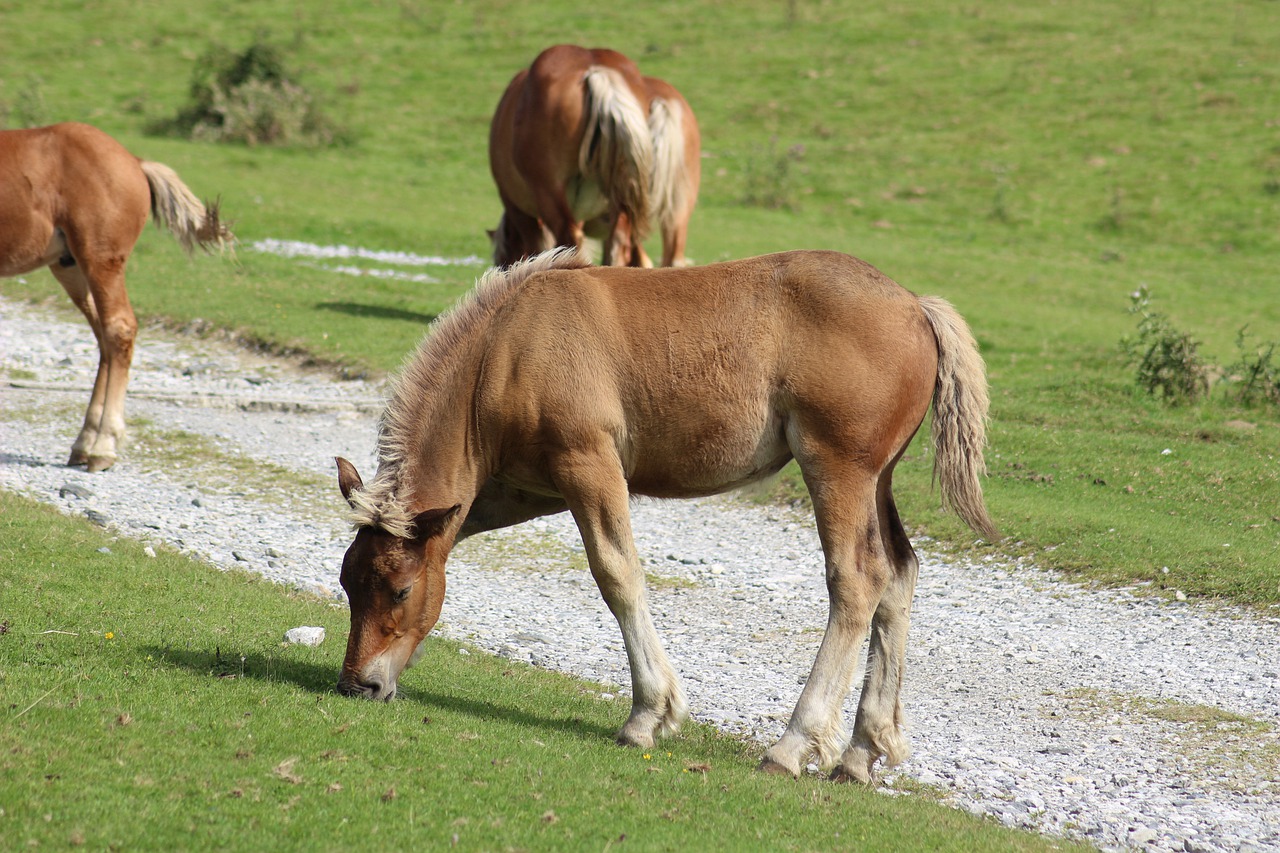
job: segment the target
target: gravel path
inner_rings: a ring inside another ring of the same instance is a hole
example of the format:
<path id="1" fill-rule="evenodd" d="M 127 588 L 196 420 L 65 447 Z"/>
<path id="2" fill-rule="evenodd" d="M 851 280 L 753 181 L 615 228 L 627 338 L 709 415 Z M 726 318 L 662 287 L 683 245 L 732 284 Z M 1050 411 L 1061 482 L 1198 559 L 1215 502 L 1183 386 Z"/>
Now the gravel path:
<path id="1" fill-rule="evenodd" d="M 914 756 L 888 779 L 932 785 L 947 802 L 1010 824 L 1083 839 L 1107 849 L 1280 851 L 1280 620 L 1116 591 L 1091 591 L 1060 582 L 1050 574 L 1014 563 L 943 561 L 923 554 L 903 693 Z M 220 345 L 143 330 L 127 405 L 132 441 L 113 470 L 96 476 L 61 465 L 78 429 L 97 355 L 88 327 L 63 315 L 0 299 L 0 486 L 91 517 L 120 534 L 177 547 L 221 567 L 236 565 L 324 595 L 338 595 L 337 570 L 349 537 L 331 463 L 342 454 L 370 475 L 380 388 L 366 383 L 339 381 Z M 768 741 L 779 736 L 812 662 L 826 615 L 820 548 L 807 516 L 722 500 L 634 503 L 637 546 L 652 577 L 652 610 L 697 719 Z M 617 693 L 629 682 L 619 632 L 592 585 L 572 521 L 564 515 L 470 540 L 454 552 L 441 631 L 498 654 L 598 680 Z"/>

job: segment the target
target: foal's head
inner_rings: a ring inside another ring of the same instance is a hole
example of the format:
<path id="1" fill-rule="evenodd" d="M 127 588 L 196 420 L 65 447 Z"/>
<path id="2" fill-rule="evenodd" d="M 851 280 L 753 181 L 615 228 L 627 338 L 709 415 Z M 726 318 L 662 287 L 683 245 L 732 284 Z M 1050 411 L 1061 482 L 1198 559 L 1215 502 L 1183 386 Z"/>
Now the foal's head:
<path id="1" fill-rule="evenodd" d="M 454 520 L 460 507 L 426 510 L 414 516 L 406 535 L 396 535 L 376 524 L 360 526 L 344 557 L 340 578 L 351 607 L 351 630 L 338 688 L 341 694 L 387 700 L 395 696 L 399 674 L 418 660 L 424 639 L 439 618 L 445 591 L 445 563 L 457 530 Z M 358 502 L 352 497 L 364 487 L 356 468 L 344 459 L 338 459 L 340 491 L 354 508 Z"/>

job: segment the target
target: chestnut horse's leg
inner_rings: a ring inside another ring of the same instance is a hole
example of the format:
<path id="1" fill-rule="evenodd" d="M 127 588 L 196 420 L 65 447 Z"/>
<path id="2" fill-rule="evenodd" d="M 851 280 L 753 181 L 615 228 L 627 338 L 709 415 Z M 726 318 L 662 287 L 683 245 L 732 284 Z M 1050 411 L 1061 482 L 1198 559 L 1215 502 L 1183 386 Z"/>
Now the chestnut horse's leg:
<path id="1" fill-rule="evenodd" d="M 630 523 L 628 489 L 610 437 L 600 435 L 597 449 L 565 451 L 552 461 L 553 479 L 567 502 L 582 535 L 591 571 L 605 602 L 620 624 L 632 676 L 633 705 L 629 718 L 617 735 L 618 742 L 628 746 L 651 747 L 657 734 L 675 730 L 688 714 L 687 702 L 657 634 L 646 601 L 644 576 L 634 544 Z"/>
<path id="2" fill-rule="evenodd" d="M 653 264 L 640 243 L 634 241 L 634 235 L 630 218 L 625 212 L 617 212 L 603 243 L 601 266 L 627 266 L 645 268 L 652 268 Z"/>
<path id="3" fill-rule="evenodd" d="M 846 742 L 841 718 L 843 705 L 852 685 L 861 645 L 892 571 L 884 551 L 876 505 L 876 474 L 861 467 L 850 455 L 827 449 L 819 462 L 816 448 L 810 446 L 804 458 L 798 457 L 813 499 L 817 526 L 826 559 L 826 575 L 830 604 L 827 629 L 810 674 L 782 738 L 764 754 L 761 770 L 797 776 L 811 755 L 823 766 L 834 764 Z"/>
<path id="4" fill-rule="evenodd" d="M 670 223 L 664 218 L 661 227 L 661 233 L 663 249 L 662 258 L 662 266 L 667 267 L 677 266 L 682 267 L 689 264 L 685 256 L 687 237 L 687 233 L 689 217 L 685 215 L 680 217 L 676 223 Z"/>
<path id="5" fill-rule="evenodd" d="M 887 766 L 894 766 L 909 757 L 910 749 L 901 731 L 902 713 L 900 699 L 910 614 L 918 572 L 918 561 L 897 512 L 891 493 L 891 477 L 887 473 L 882 478 L 879 491 L 880 523 L 887 540 L 885 544 L 891 564 L 892 573 L 872 622 L 866 674 L 852 738 L 832 776 L 836 779 L 870 783 L 872 766 L 883 756 Z"/>
<path id="6" fill-rule="evenodd" d="M 103 263 L 95 263 L 93 271 L 87 274 L 79 260 L 72 266 L 53 265 L 49 268 L 92 327 L 99 346 L 99 364 L 93 389 L 81 432 L 74 443 L 68 465 L 87 464 L 90 472 L 108 469 L 116 460 L 118 445 L 124 436 L 124 402 L 136 335 L 137 323 L 125 290 L 122 257 Z"/>
<path id="7" fill-rule="evenodd" d="M 538 216 L 541 224 L 549 231 L 555 242 L 553 246 L 560 246 L 581 249 L 585 238 L 582 223 L 576 220 L 562 187 L 558 185 L 544 187 L 540 182 L 530 181 Z"/>
<path id="8" fill-rule="evenodd" d="M 503 194 L 504 213 L 496 232 L 489 234 L 494 244 L 494 259 L 497 266 L 505 267 L 555 247 L 553 239 L 537 218 L 529 215 L 517 207 Z"/>

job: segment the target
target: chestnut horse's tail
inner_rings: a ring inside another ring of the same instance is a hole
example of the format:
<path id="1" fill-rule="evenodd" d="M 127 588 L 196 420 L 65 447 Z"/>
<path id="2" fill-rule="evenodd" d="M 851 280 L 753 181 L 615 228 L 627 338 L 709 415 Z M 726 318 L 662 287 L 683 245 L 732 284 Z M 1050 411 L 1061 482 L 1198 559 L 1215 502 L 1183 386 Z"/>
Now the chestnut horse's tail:
<path id="1" fill-rule="evenodd" d="M 984 452 L 989 402 L 985 365 L 968 325 L 950 303 L 938 297 L 919 297 L 919 303 L 933 329 L 938 351 L 938 365 L 934 396 L 932 438 L 935 451 L 934 478 L 940 485 L 943 501 L 971 528 L 993 542 L 1002 538 L 986 510 L 980 478 L 985 472 Z"/>
<path id="2" fill-rule="evenodd" d="M 198 246 L 207 251 L 215 248 L 221 251 L 235 240 L 227 225 L 220 220 L 218 201 L 208 205 L 199 200 L 171 168 L 157 162 L 139 161 L 150 187 L 152 212 L 157 225 L 169 231 L 189 254 Z"/>
<path id="3" fill-rule="evenodd" d="M 659 97 L 652 100 L 648 120 L 654 151 L 651 191 L 658 219 L 665 233 L 674 230 L 681 220 L 691 201 L 691 179 L 686 166 L 685 137 L 681 105 Z"/>
<path id="4" fill-rule="evenodd" d="M 650 179 L 653 170 L 654 152 L 645 111 L 621 74 L 606 67 L 592 66 L 583 78 L 586 96 L 586 129 L 579 155 L 580 171 L 597 182 L 603 195 L 610 201 L 612 208 L 627 214 L 631 222 L 635 242 L 641 242 L 649 232 L 652 205 Z"/>

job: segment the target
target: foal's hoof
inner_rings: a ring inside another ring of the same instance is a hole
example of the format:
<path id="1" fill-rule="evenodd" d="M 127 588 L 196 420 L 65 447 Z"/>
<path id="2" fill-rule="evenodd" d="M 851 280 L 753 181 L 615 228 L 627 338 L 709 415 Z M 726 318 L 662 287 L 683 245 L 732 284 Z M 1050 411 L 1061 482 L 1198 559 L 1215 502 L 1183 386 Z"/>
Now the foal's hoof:
<path id="1" fill-rule="evenodd" d="M 624 726 L 615 737 L 615 742 L 620 746 L 644 749 L 652 749 L 656 742 L 652 734 L 641 730 L 634 729 L 630 726 Z"/>
<path id="2" fill-rule="evenodd" d="M 89 473 L 94 473 L 104 471 L 110 468 L 116 461 L 117 457 L 114 454 L 110 455 L 90 455 L 87 460 L 87 468 Z"/>
<path id="3" fill-rule="evenodd" d="M 798 778 L 799 774 L 790 768 L 768 757 L 766 757 L 761 760 L 758 770 L 763 773 L 770 775 L 783 776 L 791 778 Z"/>
<path id="4" fill-rule="evenodd" d="M 860 774 L 856 772 L 852 772 L 848 769 L 842 766 L 837 766 L 830 774 L 830 780 L 834 782 L 841 783 L 871 785 L 873 781 L 872 776 L 868 773 Z"/>

